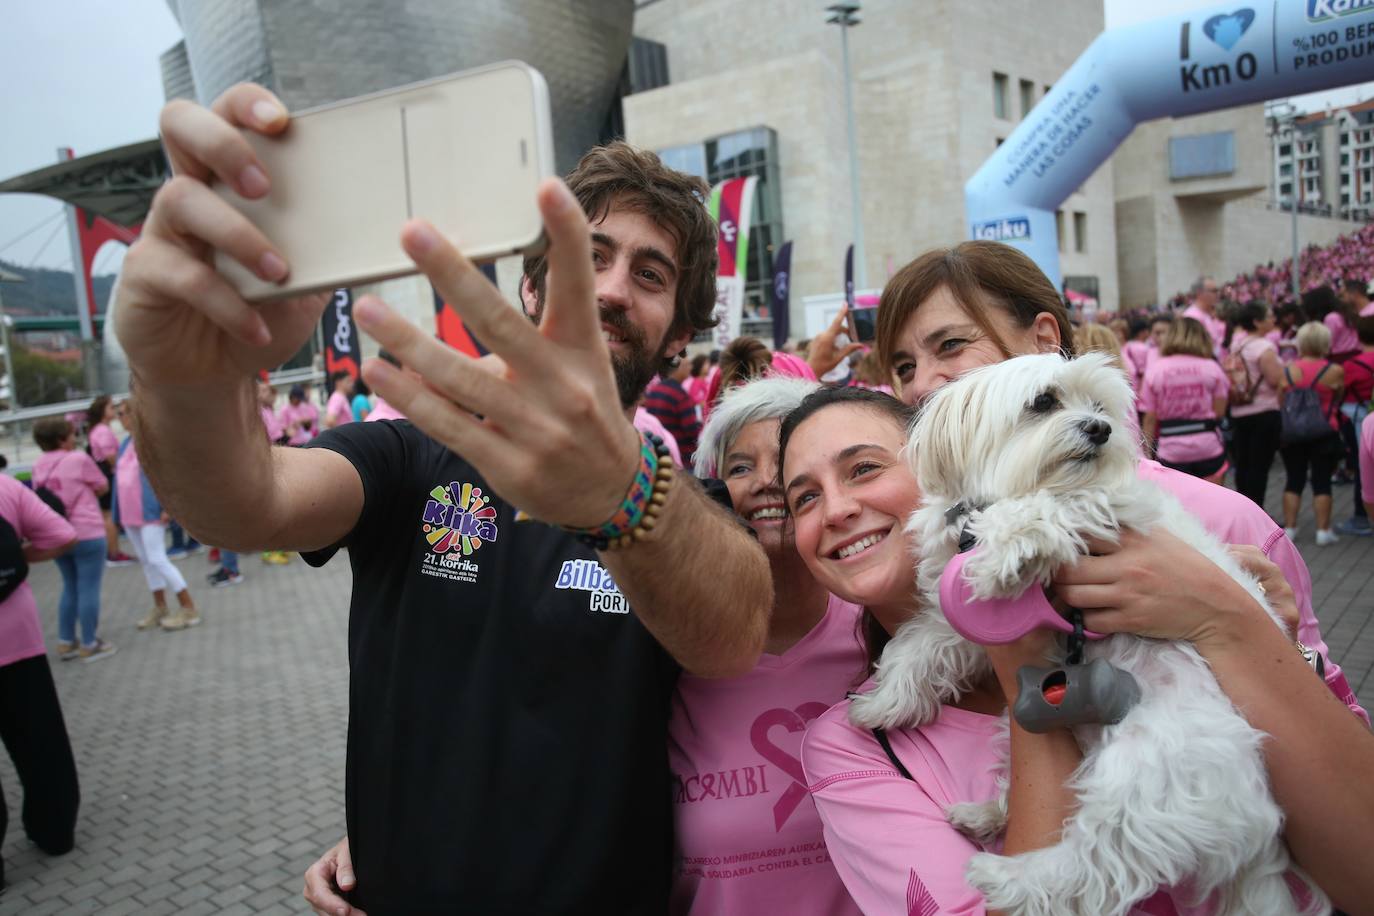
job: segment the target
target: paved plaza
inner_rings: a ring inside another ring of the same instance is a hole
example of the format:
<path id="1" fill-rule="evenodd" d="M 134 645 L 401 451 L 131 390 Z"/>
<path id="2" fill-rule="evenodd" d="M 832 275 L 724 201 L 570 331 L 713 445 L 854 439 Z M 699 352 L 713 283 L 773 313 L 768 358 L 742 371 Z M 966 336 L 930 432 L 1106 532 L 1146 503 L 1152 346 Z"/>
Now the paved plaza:
<path id="1" fill-rule="evenodd" d="M 28 842 L 19 823 L 20 793 L 8 756 L 0 753 L 0 774 L 12 820 L 3 847 L 10 887 L 0 899 L 0 914 L 227 914 L 307 912 L 300 895 L 304 870 L 343 834 L 343 781 L 347 699 L 346 625 L 351 576 L 344 556 L 322 570 L 311 570 L 297 557 L 286 567 L 267 567 L 254 557 L 243 557 L 244 584 L 211 590 L 203 578 L 211 570 L 203 553 L 180 562 L 203 613 L 204 625 L 183 633 L 138 633 L 133 622 L 148 609 L 147 591 L 137 567 L 106 571 L 102 632 L 120 647 L 117 656 L 91 664 L 51 660 L 81 778 L 82 804 L 75 851 L 56 859 L 43 856 Z M 1374 538 L 1345 538 L 1332 547 L 1315 548 L 1310 503 L 1302 515 L 1300 545 L 1313 574 L 1315 606 L 1333 655 L 1368 705 L 1374 690 Z M 60 579 L 54 565 L 46 562 L 30 574 L 53 646 Z M 1350 516 L 1352 490 L 1336 487 L 1337 520 Z M 1276 473 L 1270 484 L 1270 510 L 1277 511 L 1281 480 Z"/>

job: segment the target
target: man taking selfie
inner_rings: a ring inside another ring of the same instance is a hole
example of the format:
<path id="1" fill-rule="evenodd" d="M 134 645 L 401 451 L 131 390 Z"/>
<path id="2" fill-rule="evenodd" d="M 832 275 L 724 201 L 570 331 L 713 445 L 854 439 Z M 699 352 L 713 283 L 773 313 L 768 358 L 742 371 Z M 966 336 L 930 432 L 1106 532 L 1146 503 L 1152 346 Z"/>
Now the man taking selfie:
<path id="1" fill-rule="evenodd" d="M 481 272 L 423 220 L 400 227 L 403 249 L 502 364 L 485 367 L 448 348 L 370 296 L 356 303 L 355 320 L 420 378 L 373 359 L 363 367 L 367 383 L 412 421 L 349 424 L 327 432 L 305 449 L 269 448 L 262 433 L 250 376 L 292 356 L 312 334 L 328 297 L 312 296 L 248 305 L 210 265 L 217 249 L 274 283 L 290 271 L 274 244 L 206 185 L 213 177 L 248 199 L 266 195 L 272 180 L 238 130 L 279 134 L 287 124 L 286 110 L 262 87 L 240 84 L 207 110 L 180 100 L 164 108 L 161 132 L 176 175 L 158 194 L 140 240 L 126 256 L 115 320 L 137 394 L 135 426 L 143 467 L 172 512 L 201 538 L 239 550 L 294 549 L 317 565 L 347 546 L 354 579 L 349 628 L 350 706 L 346 792 L 348 839 L 328 862 L 350 855 L 357 882 L 349 903 L 368 914 L 451 912 L 664 912 L 672 853 L 666 735 L 669 698 L 679 671 L 722 678 L 748 671 L 761 651 L 772 594 L 764 555 L 743 529 L 634 430 L 626 413 L 645 385 L 709 321 L 714 300 L 715 232 L 699 197 L 705 186 L 623 143 L 591 151 L 567 180 L 543 183 L 537 196 L 548 239 L 546 256 L 527 261 L 524 292 L 537 326 L 509 306 Z"/>

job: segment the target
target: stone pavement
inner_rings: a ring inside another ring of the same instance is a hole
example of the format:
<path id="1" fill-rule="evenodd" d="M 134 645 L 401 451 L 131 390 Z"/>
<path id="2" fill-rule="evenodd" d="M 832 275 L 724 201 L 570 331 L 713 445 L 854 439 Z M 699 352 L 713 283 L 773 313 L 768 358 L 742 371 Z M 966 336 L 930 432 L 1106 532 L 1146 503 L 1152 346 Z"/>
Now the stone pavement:
<path id="1" fill-rule="evenodd" d="M 304 870 L 343 834 L 343 774 L 347 703 L 346 610 L 351 578 L 345 557 L 336 558 L 325 570 L 310 570 L 296 557 L 287 567 L 267 567 L 254 557 L 242 558 L 246 581 L 237 587 L 211 590 L 203 581 L 209 569 L 204 553 L 181 562 L 206 623 L 183 633 L 137 633 L 132 625 L 149 604 L 141 573 L 134 567 L 106 571 L 102 633 L 120 647 L 117 656 L 92 664 L 51 660 L 80 772 L 83 799 L 74 852 L 49 859 L 29 844 L 18 821 L 21 799 L 9 756 L 0 753 L 0 779 L 12 817 L 3 845 L 10 888 L 0 899 L 0 914 L 97 913 L 106 914 L 305 913 L 300 894 Z M 1330 548 L 1314 547 L 1310 499 L 1301 518 L 1300 546 L 1313 573 L 1315 605 L 1334 659 L 1345 667 L 1353 687 L 1374 702 L 1374 538 L 1346 538 Z M 30 573 L 53 645 L 60 578 L 53 564 L 41 564 Z M 1338 521 L 1349 516 L 1352 494 L 1349 486 L 1335 488 Z M 1281 478 L 1270 482 L 1270 510 L 1277 512 Z"/>

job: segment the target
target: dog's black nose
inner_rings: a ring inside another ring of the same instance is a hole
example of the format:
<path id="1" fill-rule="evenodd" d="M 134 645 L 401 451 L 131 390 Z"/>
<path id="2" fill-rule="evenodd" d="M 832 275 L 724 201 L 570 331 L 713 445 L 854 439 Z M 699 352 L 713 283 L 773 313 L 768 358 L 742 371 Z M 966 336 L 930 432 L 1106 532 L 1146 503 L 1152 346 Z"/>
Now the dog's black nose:
<path id="1" fill-rule="evenodd" d="M 1097 419 L 1083 421 L 1081 428 L 1086 437 L 1095 445 L 1104 445 L 1108 440 L 1111 433 L 1111 425 L 1105 421 Z"/>

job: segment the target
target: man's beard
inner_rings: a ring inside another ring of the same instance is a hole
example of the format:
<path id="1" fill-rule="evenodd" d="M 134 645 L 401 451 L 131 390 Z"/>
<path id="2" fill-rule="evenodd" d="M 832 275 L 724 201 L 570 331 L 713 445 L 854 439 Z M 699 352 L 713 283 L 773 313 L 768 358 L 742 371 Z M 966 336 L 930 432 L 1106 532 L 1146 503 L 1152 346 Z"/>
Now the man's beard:
<path id="1" fill-rule="evenodd" d="M 655 348 L 648 347 L 644 332 L 629 322 L 623 312 L 603 309 L 600 316 L 602 324 L 611 328 L 623 339 L 627 352 L 623 353 L 612 351 L 611 359 L 619 397 L 623 408 L 629 410 L 638 402 L 646 387 L 660 371 L 662 360 L 661 356 L 663 341 Z"/>
<path id="2" fill-rule="evenodd" d="M 599 312 L 600 323 L 614 330 L 623 340 L 628 352 L 623 354 L 611 351 L 611 360 L 619 397 L 623 409 L 628 410 L 638 403 L 645 389 L 661 371 L 663 362 L 661 354 L 671 328 L 653 349 L 648 347 L 646 336 L 642 330 L 631 323 L 622 311 L 600 307 Z M 532 319 L 536 325 L 542 320 L 544 304 L 541 297 L 536 299 Z"/>

